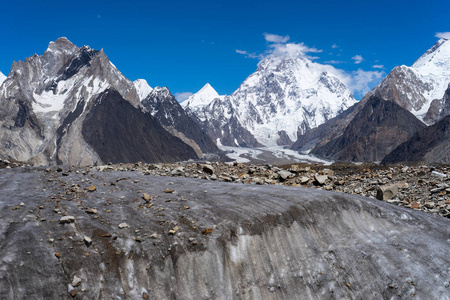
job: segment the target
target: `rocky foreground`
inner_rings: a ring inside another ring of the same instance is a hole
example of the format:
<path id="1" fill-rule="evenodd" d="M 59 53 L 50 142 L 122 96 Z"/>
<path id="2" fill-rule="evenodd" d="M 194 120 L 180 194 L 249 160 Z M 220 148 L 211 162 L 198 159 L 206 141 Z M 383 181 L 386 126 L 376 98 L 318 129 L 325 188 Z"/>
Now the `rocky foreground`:
<path id="1" fill-rule="evenodd" d="M 402 206 L 450 218 L 450 167 L 441 165 L 435 166 L 422 165 L 410 166 L 399 165 L 391 166 L 382 166 L 375 164 L 354 165 L 350 164 L 334 164 L 329 166 L 301 164 L 279 166 L 218 163 L 145 164 L 126 164 L 95 167 L 95 169 L 105 171 L 138 171 L 148 175 L 199 178 L 208 180 L 263 185 L 284 185 L 298 187 L 306 187 L 359 195 L 381 200 L 395 205 Z"/>
<path id="2" fill-rule="evenodd" d="M 22 167 L 0 171 L 0 292 L 2 299 L 396 299 L 450 299 L 450 223 L 448 219 L 418 211 L 422 209 L 432 213 L 446 215 L 448 207 L 441 214 L 440 201 L 446 202 L 447 169 L 426 167 L 360 168 L 341 166 L 322 167 L 301 165 L 281 167 L 191 163 L 167 165 L 115 165 L 86 168 L 59 167 L 43 168 Z M 280 184 L 309 186 L 317 188 L 353 192 L 397 201 L 401 205 L 419 206 L 415 209 L 408 209 L 366 197 L 297 187 L 275 186 Z M 259 184 L 240 184 L 224 182 L 218 180 Z M 421 191 L 415 197 L 410 189 Z M 436 203 L 433 208 L 427 202 Z"/>

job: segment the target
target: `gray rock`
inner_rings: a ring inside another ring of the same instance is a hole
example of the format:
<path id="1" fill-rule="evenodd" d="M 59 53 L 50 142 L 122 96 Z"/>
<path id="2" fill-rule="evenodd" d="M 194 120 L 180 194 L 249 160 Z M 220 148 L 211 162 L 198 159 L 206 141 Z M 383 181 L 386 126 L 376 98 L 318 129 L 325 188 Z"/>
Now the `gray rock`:
<path id="1" fill-rule="evenodd" d="M 294 174 L 288 171 L 284 170 L 280 170 L 279 172 L 278 170 L 278 174 L 281 181 L 285 181 L 286 180 L 290 177 L 294 175 Z"/>
<path id="2" fill-rule="evenodd" d="M 75 221 L 75 217 L 73 216 L 64 216 L 60 218 L 59 222 L 62 224 L 70 223 L 74 223 Z"/>
<path id="3" fill-rule="evenodd" d="M 325 184 L 325 183 L 328 178 L 328 176 L 327 175 L 323 175 L 315 174 L 314 177 L 316 182 L 321 185 Z"/>
<path id="4" fill-rule="evenodd" d="M 382 186 L 378 187 L 376 197 L 379 200 L 389 200 L 395 197 L 398 193 L 398 187 L 396 184 L 392 184 L 390 185 Z"/>
<path id="5" fill-rule="evenodd" d="M 75 275 L 71 284 L 74 287 L 79 287 L 77 286 L 81 285 L 82 280 L 80 279 L 82 278 L 80 278 Z"/>
<path id="6" fill-rule="evenodd" d="M 213 175 L 214 173 L 214 168 L 210 165 L 204 165 L 202 169 L 204 170 L 202 171 L 209 175 Z"/>

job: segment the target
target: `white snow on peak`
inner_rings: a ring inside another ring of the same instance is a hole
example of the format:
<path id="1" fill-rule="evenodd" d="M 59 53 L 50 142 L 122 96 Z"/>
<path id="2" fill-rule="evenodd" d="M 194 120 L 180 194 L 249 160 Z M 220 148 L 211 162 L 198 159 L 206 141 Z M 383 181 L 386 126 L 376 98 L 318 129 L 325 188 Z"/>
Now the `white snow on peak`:
<path id="1" fill-rule="evenodd" d="M 412 108 L 411 112 L 422 121 L 430 106 L 434 99 L 442 99 L 450 81 L 450 40 L 446 39 L 440 39 L 415 62 L 411 67 L 401 66 L 402 67 L 406 75 L 408 70 L 412 72 L 418 80 L 422 82 L 425 88 L 419 88 L 416 82 L 413 88 L 418 89 L 419 93 L 424 97 L 425 101 L 421 107 L 417 109 Z M 405 95 L 409 98 L 409 95 Z M 415 99 L 409 99 L 412 101 Z"/>
<path id="2" fill-rule="evenodd" d="M 7 76 L 5 76 L 1 71 L 0 73 L 0 85 L 6 80 Z"/>
<path id="3" fill-rule="evenodd" d="M 426 83 L 427 82 L 433 85 L 434 89 L 427 95 L 430 102 L 434 99 L 442 99 L 443 96 L 450 82 L 450 41 L 446 39 L 441 39 L 431 48 L 414 63 L 411 68 L 415 69 L 422 77 Z"/>
<path id="4" fill-rule="evenodd" d="M 150 93 L 153 90 L 145 79 L 138 79 L 133 82 L 133 83 L 138 93 L 138 94 L 140 101 L 144 100 Z"/>
<path id="5" fill-rule="evenodd" d="M 345 110 L 356 102 L 352 94 L 335 73 L 333 67 L 319 64 L 311 61 L 307 57 L 290 55 L 281 57 L 270 55 L 261 61 L 256 72 L 250 75 L 229 98 L 239 121 L 246 129 L 250 131 L 259 142 L 268 146 L 276 145 L 279 138 L 279 132 L 285 132 L 291 141 L 296 141 L 298 133 L 302 134 L 306 129 L 316 127 Z"/>
<path id="6" fill-rule="evenodd" d="M 192 95 L 187 99 L 184 101 L 180 103 L 183 108 L 187 108 L 188 107 L 193 110 L 195 110 L 201 107 L 203 107 L 207 105 L 213 101 L 215 99 L 220 97 L 219 95 L 212 86 L 208 83 L 206 83 L 198 92 Z"/>

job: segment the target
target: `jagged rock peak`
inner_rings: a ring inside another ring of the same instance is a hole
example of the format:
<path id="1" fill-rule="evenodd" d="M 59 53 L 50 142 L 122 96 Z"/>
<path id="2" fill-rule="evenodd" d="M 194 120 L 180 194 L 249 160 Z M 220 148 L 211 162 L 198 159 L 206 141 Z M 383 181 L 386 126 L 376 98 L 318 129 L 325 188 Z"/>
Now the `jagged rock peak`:
<path id="1" fill-rule="evenodd" d="M 79 49 L 78 47 L 71 42 L 65 37 L 61 37 L 54 41 L 53 41 L 49 43 L 47 51 L 62 52 L 74 52 Z"/>
<path id="2" fill-rule="evenodd" d="M 152 91 L 152 93 L 156 93 L 160 95 L 161 96 L 167 96 L 171 95 L 171 94 L 170 90 L 166 87 L 164 87 L 156 86 Z"/>
<path id="3" fill-rule="evenodd" d="M 138 93 L 140 101 L 144 100 L 150 93 L 153 89 L 148 83 L 145 79 L 138 79 L 133 82 L 133 83 Z"/>
<path id="4" fill-rule="evenodd" d="M 192 95 L 187 99 L 180 104 L 185 108 L 188 107 L 195 107 L 207 105 L 213 101 L 216 98 L 220 97 L 216 90 L 208 83 L 206 83 L 198 92 Z"/>

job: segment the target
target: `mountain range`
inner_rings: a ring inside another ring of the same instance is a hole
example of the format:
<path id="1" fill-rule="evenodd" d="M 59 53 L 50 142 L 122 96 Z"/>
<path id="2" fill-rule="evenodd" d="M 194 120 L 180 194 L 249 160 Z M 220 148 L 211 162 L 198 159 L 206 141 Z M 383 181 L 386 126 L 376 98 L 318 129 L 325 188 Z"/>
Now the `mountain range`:
<path id="1" fill-rule="evenodd" d="M 202 127 L 219 145 L 232 146 L 256 146 L 291 145 L 296 141 L 298 136 L 313 128 L 338 115 L 356 102 L 350 91 L 333 72 L 334 68 L 313 62 L 301 53 L 292 53 L 288 52 L 281 55 L 270 54 L 260 62 L 256 71 L 247 78 L 234 93 L 229 96 L 219 96 L 209 84 L 181 104 L 187 112 L 197 120 Z"/>
<path id="2" fill-rule="evenodd" d="M 194 132 L 201 129 L 193 127 L 188 130 L 191 137 L 190 146 L 164 128 L 168 123 L 163 126 L 141 103 L 154 90 L 143 80 L 132 82 L 123 76 L 120 72 L 109 60 L 103 50 L 98 51 L 86 46 L 80 48 L 74 45 L 66 38 L 60 38 L 54 42 L 51 42 L 42 56 L 34 55 L 18 62 L 14 62 L 8 75 L 0 87 L 0 156 L 40 165 L 55 164 L 84 165 L 99 164 L 109 162 L 153 162 L 196 159 L 201 155 L 191 146 L 197 143 Z M 200 132 L 200 145 L 205 144 L 205 134 Z M 219 151 L 215 146 L 204 150 Z M 177 128 L 180 136 L 183 129 Z"/>
<path id="3" fill-rule="evenodd" d="M 0 157 L 10 158 L 38 165 L 60 164 L 77 165 L 91 165 L 112 162 L 168 162 L 209 157 L 217 160 L 221 146 L 244 147 L 282 146 L 330 160 L 359 162 L 368 161 L 391 163 L 407 161 L 449 162 L 450 139 L 448 131 L 450 108 L 450 41 L 442 38 L 411 66 L 396 66 L 382 82 L 357 102 L 335 68 L 314 62 L 303 54 L 292 51 L 269 54 L 261 60 L 256 69 L 231 95 L 219 95 L 209 83 L 180 105 L 167 87 L 151 87 L 144 78 L 131 82 L 111 63 L 103 50 L 92 49 L 88 46 L 77 47 L 64 37 L 50 43 L 43 55 L 35 55 L 13 64 L 7 77 L 0 73 Z"/>
<path id="4" fill-rule="evenodd" d="M 415 133 L 426 130 L 427 126 L 437 123 L 448 114 L 449 110 L 448 98 L 450 78 L 450 41 L 442 38 L 410 67 L 404 66 L 395 67 L 381 83 L 366 95 L 360 101 L 347 111 L 311 130 L 300 136 L 291 148 L 302 152 L 306 152 L 327 159 L 343 161 L 380 161 L 397 147 L 411 139 L 415 139 Z M 390 162 L 413 161 L 413 156 L 411 154 L 408 159 L 397 156 L 398 160 L 390 160 Z M 422 158 L 426 161 L 430 160 Z"/>

